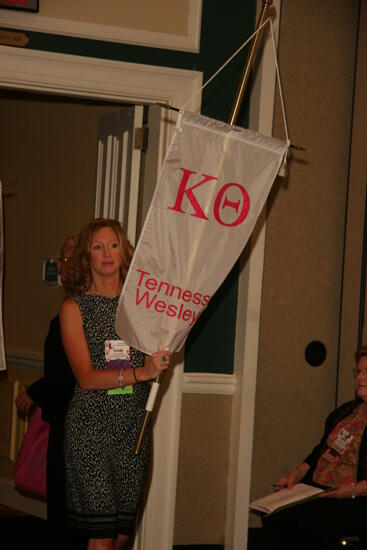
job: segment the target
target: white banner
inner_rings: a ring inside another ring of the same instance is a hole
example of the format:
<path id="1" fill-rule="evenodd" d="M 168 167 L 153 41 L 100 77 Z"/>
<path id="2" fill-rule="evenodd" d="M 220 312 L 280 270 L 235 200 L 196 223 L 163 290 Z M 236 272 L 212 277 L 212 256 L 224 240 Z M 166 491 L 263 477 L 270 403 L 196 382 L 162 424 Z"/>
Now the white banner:
<path id="1" fill-rule="evenodd" d="M 177 351 L 183 346 L 189 332 L 233 266 L 247 242 L 263 207 L 274 180 L 286 157 L 288 146 L 285 142 L 264 136 L 249 130 L 233 126 L 199 115 L 184 113 L 179 120 L 162 168 L 152 201 L 120 298 L 116 320 L 116 331 L 127 343 L 148 354 L 160 349 L 168 349 L 172 352 Z"/>

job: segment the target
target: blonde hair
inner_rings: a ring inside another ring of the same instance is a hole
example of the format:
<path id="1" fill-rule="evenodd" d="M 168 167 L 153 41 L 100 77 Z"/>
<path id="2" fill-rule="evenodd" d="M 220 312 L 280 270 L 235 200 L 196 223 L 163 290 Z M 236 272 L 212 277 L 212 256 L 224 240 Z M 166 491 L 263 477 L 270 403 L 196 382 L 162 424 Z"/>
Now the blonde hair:
<path id="1" fill-rule="evenodd" d="M 120 245 L 121 253 L 120 276 L 121 282 L 124 282 L 130 265 L 134 250 L 126 235 L 125 231 L 118 220 L 103 218 L 96 218 L 83 226 L 78 235 L 77 241 L 74 248 L 70 268 L 68 271 L 67 278 L 64 284 L 66 292 L 69 294 L 87 292 L 91 286 L 92 278 L 90 268 L 90 253 L 92 240 L 97 231 L 105 227 L 110 227 L 115 233 Z"/>

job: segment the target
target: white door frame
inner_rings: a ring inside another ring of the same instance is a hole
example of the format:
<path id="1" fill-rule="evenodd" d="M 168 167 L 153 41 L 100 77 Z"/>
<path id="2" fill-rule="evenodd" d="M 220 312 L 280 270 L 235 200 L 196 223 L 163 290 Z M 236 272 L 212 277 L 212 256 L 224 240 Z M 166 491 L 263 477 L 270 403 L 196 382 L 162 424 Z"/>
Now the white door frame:
<path id="1" fill-rule="evenodd" d="M 0 46 L 0 88 L 33 91 L 40 93 L 103 99 L 113 101 L 135 103 L 148 103 L 163 102 L 179 107 L 192 98 L 187 108 L 196 111 L 200 110 L 202 77 L 200 72 L 136 64 L 70 55 Z M 135 545 L 140 550 L 172 550 L 174 522 L 177 470 L 183 377 L 183 354 L 172 375 L 169 386 L 165 393 L 154 429 L 154 459 L 153 474 L 147 503 Z M 9 506 L 12 503 L 25 511 L 31 507 L 34 512 L 32 500 L 19 503 L 19 496 L 8 480 L 0 480 L 0 501 L 4 498 Z M 44 510 L 37 510 L 38 515 L 44 515 Z M 167 124 L 171 118 L 167 111 Z"/>
<path id="2" fill-rule="evenodd" d="M 235 384 L 232 408 L 231 440 L 228 481 L 225 550 L 247 550 L 249 506 L 251 483 L 253 440 L 259 338 L 266 228 L 266 204 L 258 219 L 250 240 L 240 260 L 240 271 L 238 293 L 234 374 Z M 261 58 L 252 90 L 250 112 L 250 128 L 268 136 L 272 136 L 276 78 L 276 69 L 270 31 L 263 42 Z M 281 0 L 273 0 L 273 7 L 276 17 L 273 23 L 275 37 L 278 38 L 281 6 Z M 257 15 L 259 14 L 263 4 L 262 0 L 257 1 Z"/>

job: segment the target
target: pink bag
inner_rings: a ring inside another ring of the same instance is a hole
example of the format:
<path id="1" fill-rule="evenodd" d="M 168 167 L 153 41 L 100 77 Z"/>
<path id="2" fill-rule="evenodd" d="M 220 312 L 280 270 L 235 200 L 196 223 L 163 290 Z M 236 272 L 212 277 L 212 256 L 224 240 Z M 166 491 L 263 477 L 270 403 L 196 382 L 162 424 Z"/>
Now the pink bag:
<path id="1" fill-rule="evenodd" d="M 22 444 L 17 457 L 12 478 L 16 488 L 22 491 L 33 493 L 45 497 L 47 492 L 46 487 L 46 476 L 47 454 L 49 431 L 49 423 L 43 420 L 41 416 L 42 412 L 40 407 L 36 407 L 35 411 L 30 420 L 28 428 L 24 436 Z"/>

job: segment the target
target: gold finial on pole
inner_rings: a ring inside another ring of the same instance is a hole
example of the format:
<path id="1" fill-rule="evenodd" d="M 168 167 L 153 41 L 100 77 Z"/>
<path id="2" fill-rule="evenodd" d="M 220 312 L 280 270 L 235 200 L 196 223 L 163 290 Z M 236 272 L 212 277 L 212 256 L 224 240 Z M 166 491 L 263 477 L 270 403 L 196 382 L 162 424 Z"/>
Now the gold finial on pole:
<path id="1" fill-rule="evenodd" d="M 253 40 L 251 48 L 247 58 L 246 64 L 242 74 L 241 80 L 239 85 L 229 120 L 229 125 L 235 125 L 238 115 L 246 86 L 248 81 L 255 57 L 255 54 L 258 42 L 260 38 L 260 31 L 255 36 Z M 268 10 L 272 4 L 272 0 L 263 0 L 263 6 L 260 15 L 256 30 L 258 30 L 264 22 L 268 13 Z"/>

